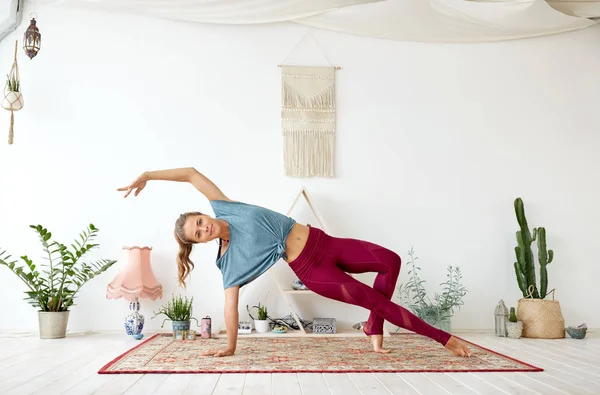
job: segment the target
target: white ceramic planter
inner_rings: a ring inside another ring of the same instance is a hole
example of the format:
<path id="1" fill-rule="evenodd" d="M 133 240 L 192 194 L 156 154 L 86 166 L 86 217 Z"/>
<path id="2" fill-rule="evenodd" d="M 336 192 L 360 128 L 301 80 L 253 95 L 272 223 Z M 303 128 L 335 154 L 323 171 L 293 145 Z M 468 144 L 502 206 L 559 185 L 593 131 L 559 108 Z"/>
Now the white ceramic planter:
<path id="1" fill-rule="evenodd" d="M 265 333 L 270 331 L 269 325 L 269 321 L 267 320 L 254 320 L 255 324 L 255 328 L 257 333 Z"/>
<path id="2" fill-rule="evenodd" d="M 507 336 L 507 337 L 512 338 L 518 339 L 522 336 L 523 324 L 520 320 L 516 322 L 506 322 Z"/>
<path id="3" fill-rule="evenodd" d="M 48 312 L 38 311 L 38 315 L 40 336 L 41 339 L 49 339 L 64 338 L 66 335 L 67 324 L 70 311 L 56 312 Z"/>
<path id="4" fill-rule="evenodd" d="M 1 103 L 2 107 L 7 110 L 18 111 L 24 106 L 24 102 L 23 97 L 21 92 L 9 92 L 5 94 L 5 95 Z"/>

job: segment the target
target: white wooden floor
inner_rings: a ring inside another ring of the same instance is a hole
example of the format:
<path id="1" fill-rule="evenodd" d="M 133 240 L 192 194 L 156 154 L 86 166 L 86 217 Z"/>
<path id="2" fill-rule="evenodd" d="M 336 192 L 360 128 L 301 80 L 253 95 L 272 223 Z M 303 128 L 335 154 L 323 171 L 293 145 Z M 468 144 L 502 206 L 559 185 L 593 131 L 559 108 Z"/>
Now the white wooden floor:
<path id="1" fill-rule="evenodd" d="M 137 341 L 120 334 L 74 334 L 59 340 L 39 340 L 37 334 L 21 335 L 0 333 L 0 395 L 41 394 L 45 395 L 62 394 L 76 395 L 93 394 L 167 394 L 171 395 L 186 394 L 231 394 L 258 395 L 281 394 L 285 395 L 324 394 L 341 395 L 364 394 L 374 395 L 383 394 L 537 394 L 542 395 L 565 394 L 600 394 L 600 334 L 590 332 L 585 340 L 563 339 L 559 340 L 515 339 L 496 338 L 493 334 L 455 333 L 459 336 L 488 348 L 546 369 L 543 373 L 385 373 L 311 374 L 307 373 L 271 374 L 176 374 L 172 375 L 148 374 L 100 375 L 96 372 L 106 363 L 135 345 Z"/>

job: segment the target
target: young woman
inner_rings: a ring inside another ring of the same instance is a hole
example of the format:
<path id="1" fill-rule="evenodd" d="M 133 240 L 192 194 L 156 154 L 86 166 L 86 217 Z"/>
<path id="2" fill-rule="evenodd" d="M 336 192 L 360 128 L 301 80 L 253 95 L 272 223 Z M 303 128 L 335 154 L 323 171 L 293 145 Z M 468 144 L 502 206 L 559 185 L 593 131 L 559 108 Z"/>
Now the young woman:
<path id="1" fill-rule="evenodd" d="M 385 319 L 398 326 L 428 337 L 443 345 L 454 355 L 468 357 L 472 353 L 465 343 L 445 332 L 431 326 L 401 306 L 391 301 L 401 266 L 401 259 L 395 252 L 372 243 L 356 239 L 333 237 L 316 228 L 298 223 L 293 219 L 265 208 L 231 200 L 209 179 L 193 168 L 174 169 L 145 172 L 128 186 L 117 189 L 125 192 L 125 199 L 135 189 L 134 196 L 139 194 L 150 180 L 189 182 L 209 200 L 215 214 L 214 218 L 204 213 L 192 212 L 180 215 L 175 224 L 174 236 L 179 245 L 179 252 L 177 258 L 180 285 L 185 286 L 185 280 L 194 267 L 189 255 L 194 244 L 216 241 L 220 246 L 216 264 L 222 273 L 225 292 L 225 319 L 227 331 L 227 345 L 225 349 L 208 351 L 205 355 L 224 356 L 233 355 L 236 349 L 238 324 L 238 303 L 239 289 L 259 277 L 282 257 L 307 288 L 325 297 L 363 307 L 371 312 L 363 329 L 364 333 L 372 338 L 374 352 L 386 353 L 391 350 L 383 348 L 383 325 Z M 378 272 L 372 288 L 346 273 Z"/>

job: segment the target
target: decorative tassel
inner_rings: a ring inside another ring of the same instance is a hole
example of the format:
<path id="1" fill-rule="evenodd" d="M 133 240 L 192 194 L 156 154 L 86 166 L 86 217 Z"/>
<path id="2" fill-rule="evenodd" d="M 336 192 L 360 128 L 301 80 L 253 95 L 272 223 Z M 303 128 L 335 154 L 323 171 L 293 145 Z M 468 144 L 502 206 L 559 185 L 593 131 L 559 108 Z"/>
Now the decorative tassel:
<path id="1" fill-rule="evenodd" d="M 9 135 L 8 140 L 8 144 L 11 145 L 13 144 L 14 134 L 14 111 L 11 111 L 10 124 Z"/>
<path id="2" fill-rule="evenodd" d="M 316 130 L 284 130 L 283 134 L 284 138 L 284 155 L 285 171 L 287 175 L 295 177 L 311 177 L 315 176 L 326 177 L 334 177 L 334 171 L 333 167 L 334 159 L 335 134 L 333 130 L 328 131 Z"/>

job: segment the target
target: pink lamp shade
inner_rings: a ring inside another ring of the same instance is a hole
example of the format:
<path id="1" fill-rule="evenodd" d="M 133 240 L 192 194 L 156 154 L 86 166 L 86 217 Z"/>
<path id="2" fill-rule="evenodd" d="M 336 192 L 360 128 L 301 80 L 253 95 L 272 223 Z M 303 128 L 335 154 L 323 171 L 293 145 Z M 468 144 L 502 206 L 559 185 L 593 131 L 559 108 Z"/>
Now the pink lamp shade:
<path id="1" fill-rule="evenodd" d="M 158 298 L 162 298 L 162 285 L 157 282 L 151 267 L 151 261 L 150 256 L 152 247 L 134 247 L 123 247 L 121 260 L 122 268 L 120 272 L 107 287 L 106 298 L 111 299 L 125 298 L 131 302 L 137 301 L 137 298 L 147 298 L 154 300 Z"/>

